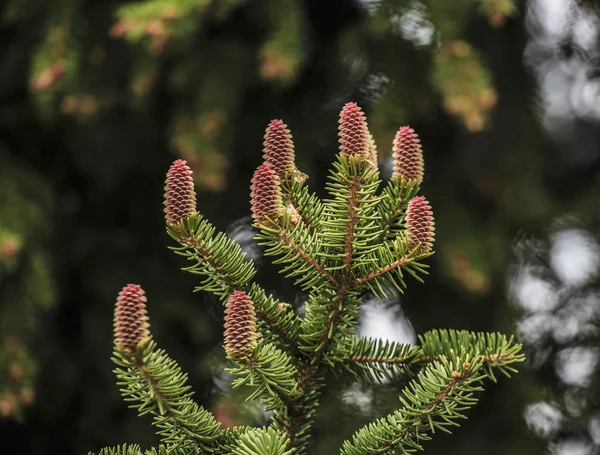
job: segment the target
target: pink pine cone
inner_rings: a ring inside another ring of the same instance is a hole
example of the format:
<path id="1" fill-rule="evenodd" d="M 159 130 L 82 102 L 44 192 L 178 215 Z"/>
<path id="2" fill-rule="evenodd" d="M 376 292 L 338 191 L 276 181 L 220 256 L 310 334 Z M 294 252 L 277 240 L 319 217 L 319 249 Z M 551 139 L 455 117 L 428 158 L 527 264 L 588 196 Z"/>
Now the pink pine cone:
<path id="1" fill-rule="evenodd" d="M 420 244 L 417 254 L 424 254 L 428 253 L 432 250 L 435 235 L 435 231 L 433 213 L 427 200 L 422 196 L 415 196 L 408 204 L 406 215 L 406 231 L 408 243 L 408 250 L 412 251 Z"/>
<path id="2" fill-rule="evenodd" d="M 251 201 L 252 215 L 255 221 L 260 223 L 269 219 L 274 221 L 280 218 L 283 213 L 282 198 L 279 177 L 273 168 L 267 164 L 263 164 L 256 169 L 251 182 Z"/>
<path id="3" fill-rule="evenodd" d="M 132 355 L 138 346 L 142 345 L 150 336 L 149 327 L 149 320 L 147 315 L 146 304 L 147 301 L 144 290 L 137 284 L 127 284 L 119 293 L 117 299 L 114 316 L 114 337 L 115 343 L 118 349 L 125 354 Z"/>
<path id="4" fill-rule="evenodd" d="M 182 220 L 196 213 L 196 198 L 191 168 L 187 164 L 186 160 L 176 160 L 170 167 L 166 177 L 164 197 L 164 210 L 167 223 L 172 226 L 177 224 Z"/>
<path id="5" fill-rule="evenodd" d="M 279 120 L 272 120 L 266 130 L 264 138 L 263 148 L 265 164 L 270 165 L 275 171 L 278 176 L 282 178 L 288 173 L 293 172 L 295 168 L 294 157 L 294 146 L 290 132 L 286 124 Z"/>
<path id="6" fill-rule="evenodd" d="M 339 125 L 339 132 L 340 154 L 346 158 L 353 156 L 362 156 L 366 158 L 370 158 L 367 122 L 364 114 L 359 106 L 355 103 L 351 102 L 346 104 L 343 108 L 340 114 Z"/>
<path id="7" fill-rule="evenodd" d="M 393 171 L 392 178 L 400 182 L 412 185 L 420 185 L 423 179 L 424 166 L 422 150 L 420 140 L 414 130 L 407 126 L 400 128 L 396 134 L 393 144 Z"/>
<path id="8" fill-rule="evenodd" d="M 241 361 L 246 359 L 251 356 L 257 342 L 256 319 L 254 304 L 248 295 L 242 291 L 235 291 L 229 298 L 226 304 L 225 315 L 225 349 L 228 357 L 237 361 Z"/>

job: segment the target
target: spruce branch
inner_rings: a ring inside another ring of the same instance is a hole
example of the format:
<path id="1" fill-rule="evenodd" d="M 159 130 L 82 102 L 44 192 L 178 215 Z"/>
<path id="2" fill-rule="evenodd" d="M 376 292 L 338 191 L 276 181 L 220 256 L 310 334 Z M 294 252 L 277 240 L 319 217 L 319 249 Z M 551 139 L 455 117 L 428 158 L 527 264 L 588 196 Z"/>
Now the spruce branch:
<path id="1" fill-rule="evenodd" d="M 326 187 L 332 198 L 324 201 L 323 218 L 320 224 L 323 250 L 318 254 L 322 261 L 328 263 L 327 270 L 334 271 L 344 270 L 344 276 L 349 279 L 353 264 L 353 259 L 373 249 L 373 242 L 381 232 L 378 223 L 377 206 L 380 200 L 375 194 L 380 182 L 378 177 L 379 173 L 361 156 L 353 156 L 348 159 L 338 154 L 338 158 L 330 175 Z"/>
<path id="2" fill-rule="evenodd" d="M 380 382 L 391 379 L 399 374 L 408 374 L 414 364 L 419 363 L 421 350 L 408 344 L 392 342 L 385 340 L 354 336 L 351 336 L 337 344 L 328 359 L 328 366 L 332 373 L 336 375 L 344 374 L 351 379 L 359 378 L 369 382 Z"/>
<path id="3" fill-rule="evenodd" d="M 237 377 L 232 384 L 234 388 L 244 385 L 256 389 L 247 397 L 247 401 L 257 399 L 266 406 L 265 410 L 276 410 L 281 415 L 286 415 L 292 405 L 293 395 L 292 391 L 296 381 L 297 370 L 291 357 L 271 344 L 260 342 L 248 358 L 237 362 L 239 367 L 228 369 L 230 373 Z"/>
<path id="4" fill-rule="evenodd" d="M 473 332 L 461 330 L 452 330 L 443 329 L 430 331 L 418 336 L 422 353 L 421 363 L 438 360 L 440 356 L 459 355 L 469 355 L 475 358 L 480 358 L 483 364 L 485 372 L 490 379 L 496 382 L 495 370 L 508 377 L 517 372 L 513 365 L 524 362 L 525 356 L 522 352 L 522 345 L 515 342 L 513 336 L 508 337 L 502 334 L 496 333 Z"/>
<path id="5" fill-rule="evenodd" d="M 376 243 L 384 242 L 390 238 L 395 238 L 403 232 L 405 211 L 408 203 L 419 191 L 420 186 L 409 186 L 390 179 L 384 188 L 381 194 L 381 203 L 378 209 L 380 220 L 381 230 L 375 242 Z"/>
<path id="6" fill-rule="evenodd" d="M 262 402 L 267 404 L 267 409 L 284 411 L 289 402 L 288 396 L 294 384 L 295 369 L 292 358 L 272 345 L 257 342 L 259 335 L 256 331 L 256 319 L 254 309 L 254 304 L 247 294 L 242 291 L 236 291 L 228 300 L 225 312 L 225 348 L 228 358 L 237 363 L 240 368 L 230 369 L 231 373 L 240 377 L 234 381 L 234 387 L 245 384 L 256 387 L 256 391 L 248 397 L 248 401 L 259 397 Z"/>
<path id="7" fill-rule="evenodd" d="M 193 401 L 189 385 L 187 385 L 187 375 L 183 373 L 175 361 L 168 357 L 164 350 L 158 348 L 155 342 L 151 340 L 132 357 L 115 349 L 112 360 L 118 366 L 114 371 L 118 379 L 118 384 L 125 401 L 132 402 L 130 406 L 137 409 L 139 415 L 154 414 L 154 424 L 159 428 L 158 433 L 164 443 L 186 448 L 192 443 L 202 450 L 214 450 L 221 435 L 220 425 L 211 414 Z"/>
<path id="8" fill-rule="evenodd" d="M 278 343 L 283 343 L 290 348 L 294 348 L 299 320 L 293 312 L 287 312 L 285 317 L 279 317 L 278 302 L 267 296 L 261 288 L 251 281 L 256 273 L 253 263 L 247 259 L 245 254 L 237 243 L 231 240 L 222 231 L 215 234 L 216 230 L 201 214 L 194 214 L 179 225 L 179 229 L 168 228 L 168 232 L 172 238 L 180 243 L 180 247 L 170 247 L 175 253 L 185 257 L 194 264 L 182 270 L 202 276 L 204 279 L 195 291 L 205 290 L 215 294 L 224 300 L 238 290 L 243 290 L 249 294 L 255 303 L 257 315 L 260 323 L 267 326 L 269 333 L 278 334 L 272 341 Z"/>
<path id="9" fill-rule="evenodd" d="M 495 381 L 495 370 L 509 376 L 524 359 L 520 345 L 501 334 L 447 330 L 431 331 L 419 336 L 420 346 L 356 337 L 360 307 L 365 290 L 379 297 L 406 289 L 406 273 L 420 281 L 428 266 L 421 262 L 433 253 L 435 230 L 432 209 L 425 198 L 416 195 L 424 175 L 421 145 L 412 128 L 400 128 L 394 142 L 394 174 L 380 195 L 377 150 L 362 110 L 354 103 L 347 103 L 340 114 L 339 131 L 340 150 L 326 185 L 330 197 L 322 203 L 305 185 L 306 177 L 295 168 L 292 136 L 282 120 L 271 121 L 264 136 L 264 160 L 252 177 L 251 202 L 254 225 L 259 231 L 256 237 L 275 264 L 283 264 L 281 272 L 309 293 L 303 319 L 252 281 L 257 271 L 238 245 L 216 229 L 196 211 L 191 171 L 184 161 L 176 161 L 169 171 L 165 188 L 165 212 L 168 232 L 180 245 L 172 249 L 193 263 L 184 270 L 204 277 L 197 289 L 215 293 L 226 304 L 224 345 L 227 356 L 236 365 L 228 369 L 234 376 L 233 387 L 249 387 L 248 400 L 257 399 L 275 414 L 269 428 L 237 427 L 223 430 L 211 414 L 193 402 L 186 375 L 151 338 L 142 289 L 131 284 L 120 292 L 115 313 L 115 361 L 122 394 L 140 414 L 152 413 L 164 445 L 147 451 L 146 455 L 189 455 L 207 452 L 241 455 L 305 455 L 326 373 L 378 383 L 402 375 L 413 378 L 400 397 L 401 409 L 362 428 L 342 446 L 341 455 L 381 454 L 396 451 L 406 454 L 415 452 L 436 430 L 447 431 L 476 403 L 481 381 L 488 377 Z M 125 446 L 104 449 L 106 455 L 142 455 L 138 446 Z"/>
<path id="10" fill-rule="evenodd" d="M 449 427 L 458 426 L 457 420 L 466 418 L 464 413 L 476 403 L 477 399 L 473 394 L 482 390 L 478 383 L 484 378 L 479 373 L 482 360 L 472 359 L 467 356 L 462 358 L 456 356 L 452 361 L 443 356 L 437 361 L 428 365 L 418 375 L 403 391 L 400 397 L 402 408 L 358 430 L 350 441 L 344 442 L 341 455 L 356 455 L 381 454 L 395 452 L 406 454 L 422 449 L 421 442 L 431 438 L 429 434 L 439 430 L 450 433 Z"/>
<path id="11" fill-rule="evenodd" d="M 307 226 L 287 215 L 282 218 L 282 207 L 279 178 L 273 169 L 269 165 L 263 164 L 256 169 L 252 180 L 251 203 L 255 225 L 260 231 L 256 238 L 262 246 L 267 246 L 265 256 L 282 256 L 272 263 L 286 265 L 282 271 L 288 277 L 294 277 L 299 276 L 295 283 L 306 289 L 314 287 L 323 275 L 332 285 L 336 285 L 336 279 L 320 265 L 315 257 L 320 248 L 318 238 L 312 234 Z"/>
<path id="12" fill-rule="evenodd" d="M 278 224 L 273 223 L 269 225 L 263 224 L 256 225 L 261 231 L 256 237 L 260 245 L 266 247 L 265 256 L 281 256 L 274 260 L 272 264 L 286 264 L 281 271 L 288 278 L 298 277 L 294 284 L 298 285 L 305 290 L 318 287 L 324 277 L 330 286 L 337 286 L 337 279 L 318 261 L 318 253 L 321 247 L 318 237 L 314 236 L 304 224 L 298 223 L 291 231 Z"/>
<path id="13" fill-rule="evenodd" d="M 278 304 L 256 285 L 250 282 L 256 273 L 253 263 L 247 259 L 239 244 L 231 240 L 223 232 L 217 232 L 213 225 L 200 214 L 195 211 L 195 195 L 191 178 L 191 170 L 183 160 L 178 160 L 169 169 L 165 185 L 165 211 L 167 215 L 167 232 L 181 246 L 171 248 L 175 253 L 185 257 L 194 264 L 182 270 L 205 277 L 203 281 L 196 289 L 212 292 L 224 300 L 237 290 L 243 290 L 249 293 L 255 302 L 260 325 L 267 325 L 268 333 L 277 334 L 271 341 L 284 344 L 290 349 L 294 347 L 299 322 L 293 313 L 289 312 L 279 318 Z M 194 210 L 189 209 L 193 206 Z"/>
<path id="14" fill-rule="evenodd" d="M 114 339 L 115 347 L 112 360 L 118 366 L 115 371 L 125 401 L 132 402 L 131 407 L 136 408 L 140 416 L 151 412 L 164 443 L 188 448 L 192 443 L 201 448 L 210 448 L 220 435 L 220 425 L 211 414 L 196 404 L 191 398 L 192 394 L 187 383 L 187 375 L 183 373 L 177 363 L 158 347 L 151 337 L 149 330 L 145 293 L 139 285 L 129 284 L 123 288 L 117 297 L 114 320 Z"/>

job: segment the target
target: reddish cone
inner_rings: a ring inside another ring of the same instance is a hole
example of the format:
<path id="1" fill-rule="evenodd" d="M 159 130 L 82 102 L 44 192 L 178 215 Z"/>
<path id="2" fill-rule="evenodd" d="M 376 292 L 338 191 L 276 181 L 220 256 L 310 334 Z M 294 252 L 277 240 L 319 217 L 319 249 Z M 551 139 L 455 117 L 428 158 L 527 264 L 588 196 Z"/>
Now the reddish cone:
<path id="1" fill-rule="evenodd" d="M 282 199 L 280 187 L 280 181 L 274 169 L 267 164 L 263 164 L 256 169 L 251 182 L 251 201 L 252 215 L 255 221 L 259 223 L 266 221 L 267 218 L 274 221 L 280 218 L 283 214 Z"/>
<path id="2" fill-rule="evenodd" d="M 286 125 L 280 120 L 272 120 L 266 130 L 264 138 L 263 149 L 265 164 L 270 165 L 275 171 L 278 176 L 282 178 L 288 173 L 293 172 L 295 168 L 294 159 L 294 146 L 290 132 Z"/>
<path id="3" fill-rule="evenodd" d="M 370 157 L 369 151 L 368 130 L 365 116 L 360 107 L 355 103 L 347 103 L 343 108 L 340 114 L 339 125 L 339 132 L 340 154 L 346 158 L 353 156 L 362 156 L 366 158 Z"/>
<path id="4" fill-rule="evenodd" d="M 169 225 L 176 225 L 182 220 L 196 213 L 196 198 L 192 176 L 192 171 L 185 160 L 176 160 L 171 166 L 167 174 L 164 190 L 164 209 L 166 220 Z"/>
<path id="5" fill-rule="evenodd" d="M 118 295 L 114 315 L 114 337 L 117 348 L 122 352 L 129 355 L 133 354 L 138 346 L 142 345 L 150 336 L 145 293 L 139 285 L 133 284 L 127 284 Z"/>
<path id="6" fill-rule="evenodd" d="M 420 185 L 423 179 L 424 169 L 423 155 L 420 141 L 416 133 L 412 128 L 406 126 L 400 128 L 396 134 L 393 144 L 393 171 L 392 178 L 399 182 L 415 186 Z"/>
<path id="7" fill-rule="evenodd" d="M 430 206 L 425 198 L 421 196 L 416 196 L 408 204 L 406 215 L 406 232 L 408 243 L 408 248 L 409 252 L 413 250 L 420 244 L 417 254 L 424 254 L 428 253 L 432 250 L 435 233 L 434 220 L 432 211 Z"/>
<path id="8" fill-rule="evenodd" d="M 236 361 L 241 361 L 246 359 L 251 356 L 257 342 L 256 320 L 254 304 L 248 295 L 242 291 L 235 291 L 229 298 L 226 304 L 225 315 L 225 349 L 228 357 Z"/>

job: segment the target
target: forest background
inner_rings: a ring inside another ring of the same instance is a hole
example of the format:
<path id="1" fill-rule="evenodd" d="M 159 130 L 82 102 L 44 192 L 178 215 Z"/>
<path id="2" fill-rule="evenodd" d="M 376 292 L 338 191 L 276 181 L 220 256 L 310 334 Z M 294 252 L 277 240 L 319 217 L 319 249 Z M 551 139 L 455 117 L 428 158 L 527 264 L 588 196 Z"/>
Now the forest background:
<path id="1" fill-rule="evenodd" d="M 386 173 L 393 135 L 400 125 L 412 125 L 422 138 L 427 172 L 422 192 L 432 203 L 436 220 L 436 251 L 426 284 L 413 284 L 401 298 L 365 304 L 361 332 L 414 343 L 415 335 L 436 327 L 516 333 L 528 353 L 528 365 L 513 379 L 491 387 L 454 436 L 441 435 L 427 445 L 428 453 L 500 454 L 594 454 L 600 446 L 600 391 L 598 374 L 600 295 L 600 137 L 599 133 L 600 13 L 594 1 L 432 0 L 331 1 L 304 0 L 151 0 L 124 2 L 10 0 L 0 5 L 0 433 L 4 447 L 18 447 L 21 453 L 78 454 L 123 442 L 138 442 L 145 448 L 156 442 L 149 420 L 140 419 L 122 403 L 111 370 L 112 314 L 115 295 L 126 282 L 139 282 L 148 292 L 154 335 L 189 374 L 199 400 L 227 424 L 261 422 L 261 412 L 228 395 L 228 378 L 223 375 L 222 306 L 205 294 L 193 294 L 194 278 L 178 272 L 183 262 L 168 251 L 161 204 L 165 171 L 175 158 L 185 158 L 194 169 L 200 210 L 220 229 L 226 229 L 259 263 L 262 284 L 294 305 L 301 297 L 262 259 L 250 226 L 248 189 L 252 172 L 260 162 L 263 130 L 272 118 L 282 118 L 293 131 L 298 167 L 311 176 L 312 187 L 320 192 L 337 147 L 337 114 L 345 102 L 356 101 L 365 109 Z M 328 455 L 360 425 L 392 410 L 402 384 L 349 388 L 340 380 L 324 402 L 311 452 Z"/>

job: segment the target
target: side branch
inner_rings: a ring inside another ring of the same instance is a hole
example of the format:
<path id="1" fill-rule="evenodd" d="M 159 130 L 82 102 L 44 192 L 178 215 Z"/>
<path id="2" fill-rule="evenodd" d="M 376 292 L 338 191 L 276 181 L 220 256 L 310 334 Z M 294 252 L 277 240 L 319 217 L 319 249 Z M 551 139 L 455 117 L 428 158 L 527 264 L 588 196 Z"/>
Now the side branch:
<path id="1" fill-rule="evenodd" d="M 382 227 L 382 232 L 375 241 L 375 243 L 386 241 L 387 237 L 394 222 L 400 214 L 406 199 L 400 198 L 396 199 L 390 210 L 389 216 L 386 219 Z"/>
<path id="2" fill-rule="evenodd" d="M 237 289 L 233 280 L 215 258 L 211 254 L 209 250 L 202 246 L 201 242 L 194 238 L 188 238 L 183 241 L 184 246 L 194 249 L 214 271 L 228 287 L 231 293 L 235 292 Z"/>
<path id="3" fill-rule="evenodd" d="M 396 260 L 390 264 L 365 276 L 357 278 L 352 284 L 352 286 L 356 286 L 365 283 L 381 276 L 395 269 L 404 267 L 407 262 L 407 257 L 406 255 Z"/>
<path id="4" fill-rule="evenodd" d="M 264 311 L 261 308 L 257 307 L 255 309 L 258 320 L 259 318 L 259 323 L 262 322 L 267 326 L 267 329 L 274 333 L 287 347 L 292 349 L 295 348 L 297 340 L 293 338 L 285 331 Z"/>
<path id="5" fill-rule="evenodd" d="M 338 286 L 338 281 L 327 271 L 299 245 L 293 241 L 289 234 L 282 229 L 280 229 L 277 235 L 279 239 L 280 239 L 305 262 L 312 266 L 315 270 L 321 274 L 326 278 L 328 282 L 334 286 Z"/>
<path id="6" fill-rule="evenodd" d="M 414 363 L 414 357 L 401 356 L 399 357 L 389 357 L 367 356 L 352 356 L 346 357 L 333 355 L 331 358 L 333 360 L 344 363 L 362 363 L 369 364 L 373 363 L 378 364 L 378 363 L 395 365 L 399 364 L 406 365 Z"/>
<path id="7" fill-rule="evenodd" d="M 167 398 L 163 393 L 156 380 L 147 368 L 140 355 L 140 353 L 138 353 L 135 358 L 134 365 L 150 390 L 150 396 L 155 398 L 160 417 L 168 417 L 175 425 L 177 427 L 181 428 L 185 433 L 194 434 L 195 428 L 187 425 L 180 417 L 180 412 L 172 408 Z"/>
<path id="8" fill-rule="evenodd" d="M 454 388 L 459 384 L 467 382 L 470 380 L 467 369 L 462 375 L 455 371 L 454 371 L 452 376 L 453 378 L 430 402 L 425 405 L 423 413 L 415 417 L 412 422 L 403 429 L 397 433 L 391 441 L 381 444 L 377 449 L 372 452 L 372 455 L 380 454 L 400 443 L 413 434 L 416 436 L 419 432 L 419 428 L 424 426 L 430 417 L 429 416 L 429 412 L 441 404 L 445 400 L 448 398 Z"/>
<path id="9" fill-rule="evenodd" d="M 389 453 L 395 450 L 402 453 L 409 453 L 421 448 L 421 442 L 430 439 L 429 433 L 439 430 L 449 432 L 448 427 L 458 426 L 457 420 L 465 418 L 464 412 L 476 403 L 478 399 L 473 395 L 481 389 L 479 383 L 486 375 L 477 375 L 481 365 L 481 361 L 468 357 L 456 357 L 452 360 L 443 358 L 438 362 L 427 365 L 404 389 L 399 397 L 402 408 L 358 430 L 351 440 L 344 443 L 340 455 L 375 455 Z"/>

